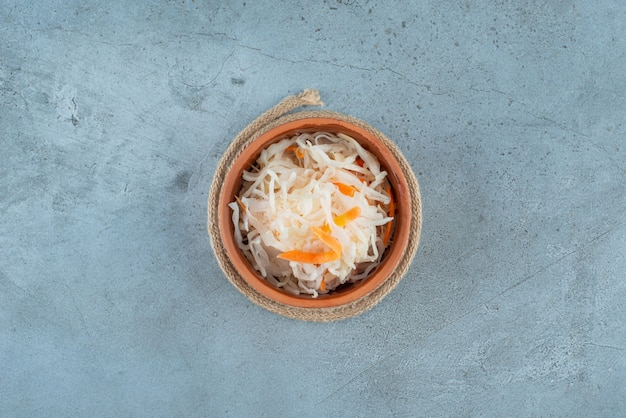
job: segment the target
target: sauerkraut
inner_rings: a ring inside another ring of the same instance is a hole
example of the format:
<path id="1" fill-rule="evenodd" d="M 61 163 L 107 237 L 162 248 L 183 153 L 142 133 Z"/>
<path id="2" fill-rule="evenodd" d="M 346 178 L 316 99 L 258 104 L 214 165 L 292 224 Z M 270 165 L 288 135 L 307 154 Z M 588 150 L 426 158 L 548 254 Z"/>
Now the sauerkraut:
<path id="1" fill-rule="evenodd" d="M 269 282 L 294 294 L 308 294 L 313 297 L 330 292 L 345 283 L 353 283 L 368 277 L 379 264 L 391 237 L 395 206 L 393 195 L 386 171 L 382 170 L 378 159 L 350 136 L 340 133 L 317 132 L 297 134 L 274 143 L 263 150 L 251 168 L 242 174 L 242 188 L 230 205 L 236 242 L 251 265 Z"/>

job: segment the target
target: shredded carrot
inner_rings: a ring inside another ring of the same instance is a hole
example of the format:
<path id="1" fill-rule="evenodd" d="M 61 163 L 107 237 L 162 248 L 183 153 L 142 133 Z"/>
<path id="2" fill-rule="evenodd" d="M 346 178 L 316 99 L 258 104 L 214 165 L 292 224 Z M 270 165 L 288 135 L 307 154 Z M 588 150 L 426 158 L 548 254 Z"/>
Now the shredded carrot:
<path id="1" fill-rule="evenodd" d="M 280 253 L 277 257 L 285 260 L 303 263 L 316 264 L 321 264 L 339 259 L 342 252 L 342 246 L 340 242 L 323 229 L 318 227 L 312 227 L 311 229 L 316 236 L 333 250 L 329 252 L 317 253 L 306 252 L 295 250 Z M 327 225 L 324 226 L 329 229 Z"/>
<path id="2" fill-rule="evenodd" d="M 315 253 L 305 252 L 297 250 L 293 250 L 278 254 L 278 258 L 290 261 L 312 264 L 321 264 L 334 261 L 339 259 L 339 255 L 333 251 L 326 252 L 320 253 Z"/>
<path id="3" fill-rule="evenodd" d="M 326 291 L 326 283 L 325 279 L 322 279 L 320 285 L 320 290 L 322 291 Z"/>
<path id="4" fill-rule="evenodd" d="M 390 185 L 386 188 L 390 198 L 389 209 L 389 215 L 390 217 L 394 217 L 395 213 L 395 202 L 393 194 Z M 388 223 L 387 224 L 385 232 L 383 239 L 383 243 L 386 247 L 388 243 L 391 235 L 391 232 L 393 224 L 393 220 Z"/>
<path id="5" fill-rule="evenodd" d="M 295 145 L 291 145 L 286 148 L 286 151 L 293 151 L 296 155 L 300 159 L 304 157 L 304 150 L 302 150 L 299 146 Z"/>
<path id="6" fill-rule="evenodd" d="M 341 255 L 343 249 L 341 243 L 335 238 L 328 233 L 317 227 L 311 227 L 311 229 L 316 236 L 323 242 L 330 247 L 333 251 L 339 255 Z"/>
<path id="7" fill-rule="evenodd" d="M 331 230 L 328 224 L 324 224 L 320 229 L 326 233 L 330 234 Z"/>
<path id="8" fill-rule="evenodd" d="M 355 162 L 358 166 L 363 167 L 364 165 L 364 160 L 359 157 L 357 157 L 355 161 Z"/>
<path id="9" fill-rule="evenodd" d="M 346 212 L 342 214 L 335 217 L 334 220 L 335 224 L 341 227 L 342 227 L 346 225 L 350 222 L 356 219 L 360 214 L 360 207 L 356 206 Z"/>
<path id="10" fill-rule="evenodd" d="M 334 182 L 333 184 L 337 187 L 339 191 L 343 194 L 352 197 L 357 189 L 353 186 L 338 182 Z"/>

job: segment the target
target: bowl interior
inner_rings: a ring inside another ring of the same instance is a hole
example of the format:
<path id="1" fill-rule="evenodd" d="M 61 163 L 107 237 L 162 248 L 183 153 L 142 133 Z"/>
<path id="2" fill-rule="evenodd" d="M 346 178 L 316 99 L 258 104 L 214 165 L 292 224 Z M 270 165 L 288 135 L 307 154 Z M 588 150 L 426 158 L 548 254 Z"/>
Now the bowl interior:
<path id="1" fill-rule="evenodd" d="M 229 257 L 235 268 L 247 283 L 258 292 L 273 300 L 286 305 L 308 308 L 321 308 L 338 306 L 358 300 L 378 288 L 395 269 L 403 254 L 408 240 L 412 210 L 407 182 L 400 165 L 391 151 L 377 138 L 369 132 L 357 126 L 342 120 L 330 118 L 305 118 L 280 125 L 262 134 L 242 151 L 233 163 L 231 169 L 226 176 L 221 192 L 219 206 L 219 225 L 222 241 Z M 369 277 L 353 284 L 346 284 L 327 294 L 313 298 L 309 295 L 294 295 L 272 285 L 259 274 L 249 263 L 238 247 L 234 238 L 234 227 L 232 221 L 232 212 L 228 205 L 241 188 L 243 182 L 240 174 L 254 163 L 263 149 L 275 142 L 298 133 L 320 132 L 343 133 L 354 138 L 366 149 L 376 155 L 383 169 L 387 171 L 396 203 L 395 224 L 390 246 L 387 249 L 379 266 Z"/>

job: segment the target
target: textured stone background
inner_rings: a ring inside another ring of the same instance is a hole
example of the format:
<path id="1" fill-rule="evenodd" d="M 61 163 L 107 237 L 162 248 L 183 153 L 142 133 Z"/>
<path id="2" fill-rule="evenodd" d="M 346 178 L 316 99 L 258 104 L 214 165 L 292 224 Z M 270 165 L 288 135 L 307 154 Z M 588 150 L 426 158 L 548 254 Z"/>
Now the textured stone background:
<path id="1" fill-rule="evenodd" d="M 513 2 L 332 0 L 299 2 L 251 1 L 0 1 L 0 416 L 398 416 L 623 415 L 626 405 L 626 6 L 623 1 L 527 0 Z M 231 139 L 245 125 L 284 96 L 317 87 L 328 109 L 360 117 L 393 138 L 410 161 L 423 189 L 424 223 L 420 248 L 407 277 L 376 308 L 356 318 L 329 324 L 302 323 L 271 314 L 252 304 L 227 282 L 215 261 L 206 232 L 206 196 L 216 164 Z"/>

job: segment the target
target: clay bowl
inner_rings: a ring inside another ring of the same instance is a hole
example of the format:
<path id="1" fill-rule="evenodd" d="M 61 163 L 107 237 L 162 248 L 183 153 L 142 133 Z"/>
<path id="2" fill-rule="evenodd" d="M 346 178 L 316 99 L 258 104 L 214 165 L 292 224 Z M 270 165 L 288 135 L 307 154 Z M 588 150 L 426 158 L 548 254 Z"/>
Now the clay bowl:
<path id="1" fill-rule="evenodd" d="M 412 211 L 407 182 L 400 165 L 388 147 L 374 135 L 361 127 L 339 119 L 314 117 L 296 120 L 282 124 L 262 134 L 244 149 L 234 162 L 224 181 L 219 203 L 219 227 L 222 241 L 232 264 L 246 282 L 255 290 L 262 295 L 281 304 L 301 308 L 330 308 L 352 303 L 369 295 L 382 285 L 394 271 L 403 255 L 408 241 Z M 240 191 L 242 182 L 241 176 L 243 171 L 248 169 L 258 157 L 262 149 L 279 140 L 297 133 L 321 131 L 347 134 L 355 139 L 365 148 L 377 156 L 382 168 L 387 171 L 396 202 L 395 226 L 390 246 L 386 250 L 380 265 L 369 277 L 354 284 L 346 284 L 327 294 L 313 298 L 309 295 L 294 295 L 274 286 L 263 278 L 249 263 L 238 247 L 234 238 L 234 227 L 231 220 L 232 214 L 228 204 L 234 200 L 234 196 Z"/>

